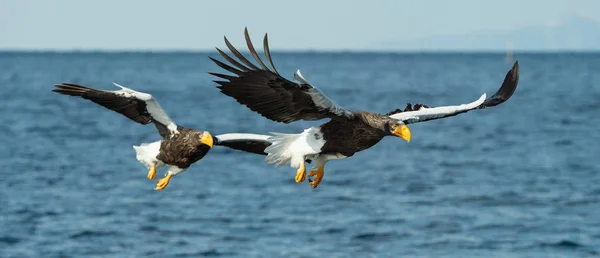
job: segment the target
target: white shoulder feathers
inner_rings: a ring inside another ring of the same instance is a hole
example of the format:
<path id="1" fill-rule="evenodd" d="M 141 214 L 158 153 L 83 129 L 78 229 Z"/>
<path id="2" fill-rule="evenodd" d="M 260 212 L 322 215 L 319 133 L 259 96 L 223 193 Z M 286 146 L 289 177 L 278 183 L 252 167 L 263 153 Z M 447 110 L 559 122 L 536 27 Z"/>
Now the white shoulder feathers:
<path id="1" fill-rule="evenodd" d="M 114 82 L 113 84 L 122 90 L 112 92 L 120 95 L 128 97 L 134 97 L 145 102 L 147 111 L 153 119 L 167 127 L 171 134 L 178 134 L 177 126 L 166 113 L 161 107 L 151 94 L 136 91 L 125 87 Z"/>
<path id="2" fill-rule="evenodd" d="M 422 107 L 418 110 L 411 111 L 407 111 L 391 115 L 389 116 L 392 118 L 404 121 L 408 123 L 414 123 L 418 122 L 452 115 L 458 113 L 464 112 L 475 109 L 480 106 L 484 102 L 486 98 L 485 92 L 479 99 L 470 103 L 452 106 L 444 106 L 429 108 Z"/>

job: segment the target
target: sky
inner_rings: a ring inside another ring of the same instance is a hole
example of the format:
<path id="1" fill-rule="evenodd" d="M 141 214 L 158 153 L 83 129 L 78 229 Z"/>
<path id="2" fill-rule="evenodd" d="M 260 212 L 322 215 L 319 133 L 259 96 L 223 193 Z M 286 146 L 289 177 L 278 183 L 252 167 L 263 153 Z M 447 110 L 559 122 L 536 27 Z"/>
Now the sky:
<path id="1" fill-rule="evenodd" d="M 379 42 L 402 41 L 434 36 L 462 34 L 480 31 L 501 31 L 514 30 L 525 27 L 553 24 L 565 17 L 576 15 L 600 21 L 600 0 L 450 0 L 359 0 L 303 0 L 299 1 L 261 0 L 196 1 L 192 0 L 168 1 L 138 0 L 112 0 L 92 1 L 70 0 L 0 0 L 0 49 L 46 50 L 214 50 L 215 46 L 224 47 L 223 36 L 227 36 L 235 46 L 243 42 L 243 29 L 247 26 L 254 40 L 259 43 L 264 34 L 268 32 L 272 50 L 367 50 Z"/>

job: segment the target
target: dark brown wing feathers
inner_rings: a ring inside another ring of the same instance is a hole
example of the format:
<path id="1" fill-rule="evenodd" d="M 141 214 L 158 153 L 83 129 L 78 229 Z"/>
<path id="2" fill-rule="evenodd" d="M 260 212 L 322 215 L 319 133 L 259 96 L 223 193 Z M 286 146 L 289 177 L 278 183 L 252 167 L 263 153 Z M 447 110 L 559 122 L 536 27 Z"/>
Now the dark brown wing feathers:
<path id="1" fill-rule="evenodd" d="M 416 104 L 415 103 L 414 108 L 411 103 L 407 103 L 407 105 L 404 110 L 401 109 L 397 109 L 386 114 L 385 115 L 387 116 L 403 112 L 409 111 L 413 111 L 418 110 L 422 107 L 429 108 L 429 106 L 422 104 Z"/>
<path id="2" fill-rule="evenodd" d="M 215 145 L 219 145 L 228 147 L 234 149 L 252 153 L 264 155 L 268 155 L 264 151 L 270 144 L 269 142 L 261 141 L 246 140 L 242 141 L 238 141 L 231 141 L 215 142 Z"/>
<path id="3" fill-rule="evenodd" d="M 120 96 L 116 96 L 115 94 L 108 92 L 94 89 L 72 83 L 63 83 L 55 85 L 58 89 L 54 89 L 53 91 L 64 95 L 74 96 L 78 96 L 96 103 L 104 107 L 119 113 L 136 122 L 144 125 L 152 122 L 152 118 L 146 110 L 146 106 L 145 102 L 134 98 L 128 98 Z"/>
<path id="4" fill-rule="evenodd" d="M 270 52 L 268 44 L 268 36 L 266 33 L 263 42 L 263 48 L 268 61 L 270 64 L 273 70 L 276 74 L 280 74 L 279 73 L 276 69 L 273 63 Z"/>
<path id="5" fill-rule="evenodd" d="M 169 129 L 164 125 L 157 121 L 148 113 L 145 102 L 133 97 L 120 96 L 110 91 L 99 90 L 72 83 L 63 83 L 55 85 L 56 89 L 53 90 L 54 92 L 65 95 L 71 96 L 82 97 L 125 116 L 131 120 L 144 125 L 151 123 L 153 123 L 161 136 L 165 138 L 170 135 Z"/>
<path id="6" fill-rule="evenodd" d="M 229 50 L 240 60 L 249 67 L 254 70 L 259 69 L 258 67 L 257 67 L 240 53 L 238 50 L 233 47 L 233 46 L 225 36 L 224 39 L 224 40 Z M 221 53 L 219 54 L 223 55 L 225 54 Z"/>
<path id="7" fill-rule="evenodd" d="M 254 48 L 250 38 L 249 35 L 247 28 L 245 28 L 244 35 L 245 33 L 245 37 L 247 44 L 248 48 L 250 52 L 255 59 L 261 66 L 263 70 L 267 70 L 268 72 L 268 69 L 261 60 L 256 52 L 255 48 Z"/>
<path id="8" fill-rule="evenodd" d="M 236 76 L 214 73 L 210 74 L 228 81 L 215 81 L 222 93 L 234 98 L 241 104 L 269 119 L 279 122 L 288 123 L 299 120 L 317 120 L 337 116 L 327 109 L 316 105 L 308 92 L 314 89 L 309 85 L 295 83 L 280 76 L 275 69 L 268 46 L 268 40 L 266 34 L 264 40 L 265 55 L 273 70 L 269 70 L 259 56 L 250 40 L 247 29 L 245 29 L 245 38 L 250 52 L 260 67 L 253 64 L 246 58 L 225 38 L 225 43 L 234 56 L 239 59 L 241 63 L 217 48 L 219 53 L 231 66 L 215 59 L 209 58 L 220 67 L 236 75 Z"/>
<path id="9" fill-rule="evenodd" d="M 478 108 L 481 109 L 498 105 L 504 102 L 510 98 L 515 91 L 519 80 L 519 65 L 517 60 L 513 65 L 512 69 L 508 71 L 506 75 L 502 85 L 498 91 L 491 97 L 485 100 Z"/>

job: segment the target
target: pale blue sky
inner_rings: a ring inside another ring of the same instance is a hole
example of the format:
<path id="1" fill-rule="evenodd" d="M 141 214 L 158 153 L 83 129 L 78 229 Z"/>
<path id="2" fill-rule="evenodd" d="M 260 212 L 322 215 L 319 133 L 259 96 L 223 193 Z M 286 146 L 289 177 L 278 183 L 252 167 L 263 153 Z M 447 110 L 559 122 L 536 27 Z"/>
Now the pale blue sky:
<path id="1" fill-rule="evenodd" d="M 524 27 L 552 24 L 567 16 L 578 15 L 600 21 L 600 0 L 501 0 L 417 0 L 405 1 L 395 0 L 347 1 L 304 0 L 298 1 L 264 0 L 195 1 L 109 0 L 89 1 L 75 0 L 0 0 L 0 49 L 103 50 L 213 50 L 215 46 L 223 46 L 222 35 L 227 35 L 234 44 L 241 44 L 243 37 L 243 27 L 248 26 L 253 37 L 258 41 L 265 32 L 269 33 L 273 50 L 332 50 L 362 50 L 378 43 L 440 35 L 461 34 L 480 31 L 505 31 Z"/>

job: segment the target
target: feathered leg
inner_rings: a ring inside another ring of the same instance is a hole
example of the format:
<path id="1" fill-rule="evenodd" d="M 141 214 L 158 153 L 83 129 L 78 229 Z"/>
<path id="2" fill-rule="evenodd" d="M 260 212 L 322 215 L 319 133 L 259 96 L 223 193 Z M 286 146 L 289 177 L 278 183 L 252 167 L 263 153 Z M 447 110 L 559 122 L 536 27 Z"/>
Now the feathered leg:
<path id="1" fill-rule="evenodd" d="M 176 166 L 170 166 L 166 175 L 166 176 L 158 180 L 155 190 L 162 190 L 166 188 L 170 181 L 171 177 L 176 175 L 186 170 L 187 169 L 182 169 Z"/>

